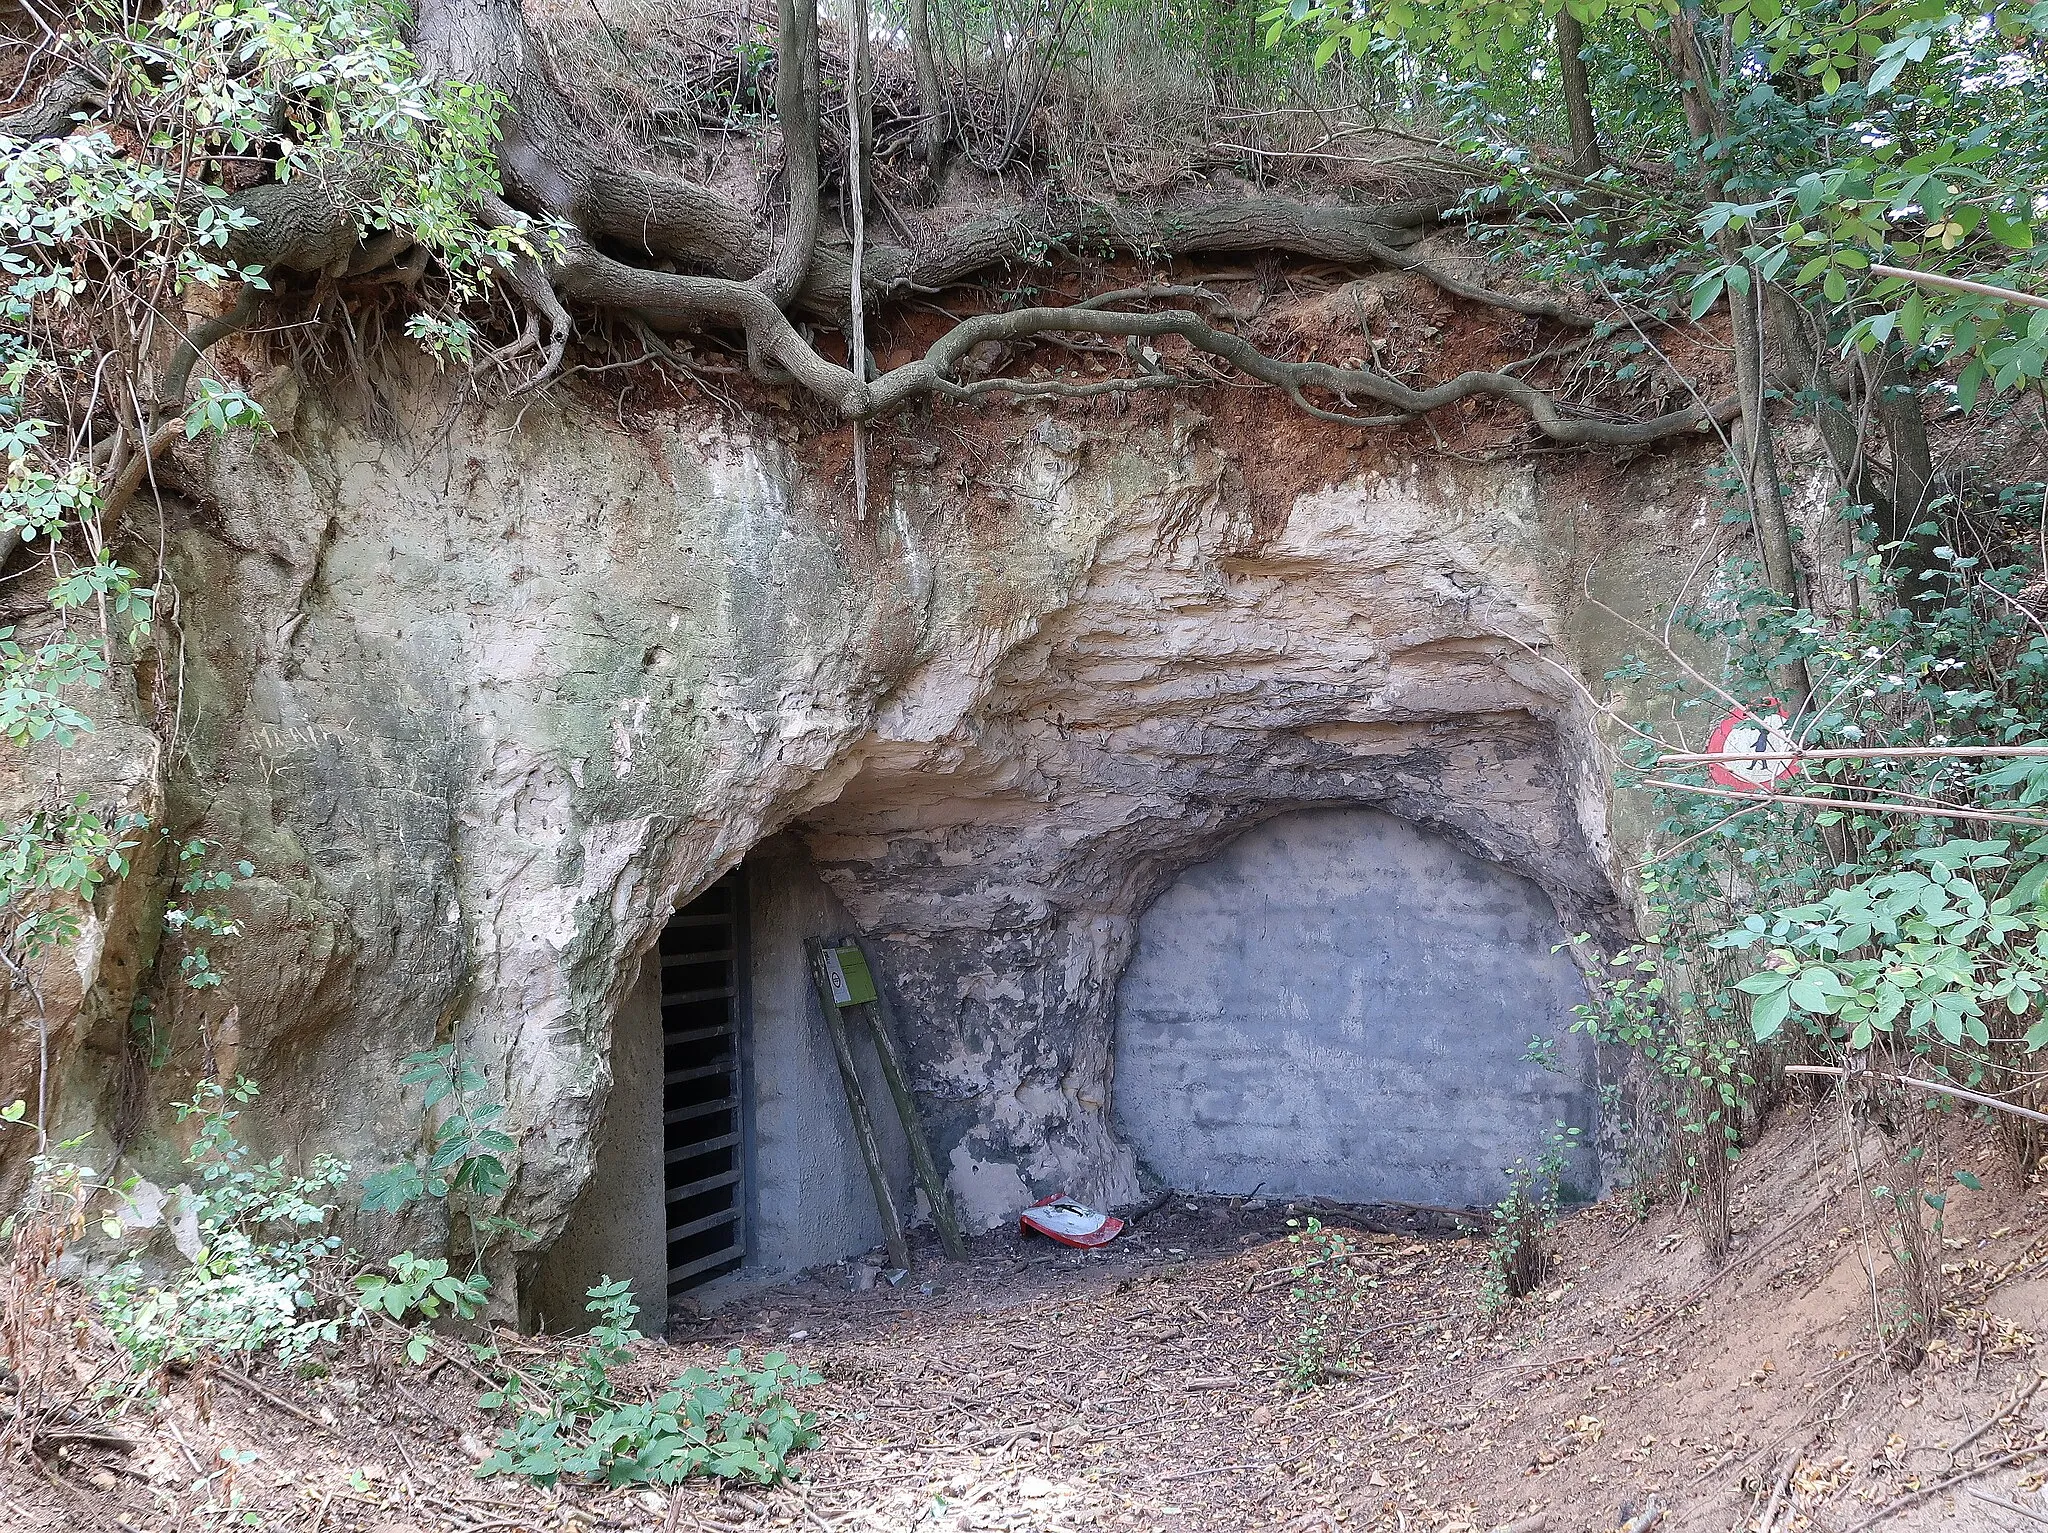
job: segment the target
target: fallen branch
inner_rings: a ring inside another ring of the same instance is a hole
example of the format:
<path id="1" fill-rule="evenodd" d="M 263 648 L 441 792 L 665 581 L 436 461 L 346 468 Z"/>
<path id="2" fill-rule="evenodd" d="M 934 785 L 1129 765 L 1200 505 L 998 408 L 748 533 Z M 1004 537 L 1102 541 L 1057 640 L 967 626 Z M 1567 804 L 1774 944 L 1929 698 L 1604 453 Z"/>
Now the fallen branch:
<path id="1" fill-rule="evenodd" d="M 1983 296 L 2028 307 L 2048 308 L 2048 298 L 1976 281 L 1872 262 L 1868 270 L 1875 276 L 1902 280 L 1918 285 L 1971 296 Z"/>
<path id="2" fill-rule="evenodd" d="M 1792 1476 L 1803 1457 L 1803 1450 L 1794 1450 L 1787 1458 L 1774 1486 L 1758 1527 L 1758 1533 L 1771 1533 Z"/>
<path id="3" fill-rule="evenodd" d="M 38 1430 L 32 1433 L 33 1445 L 78 1443 L 127 1451 L 138 1449 L 142 1444 L 133 1437 L 112 1431 L 78 1427 L 59 1427 Z"/>
<path id="4" fill-rule="evenodd" d="M 1971 1432 L 1953 1448 L 1948 1450 L 1949 1458 L 1948 1469 L 1953 1470 L 1960 1454 L 1997 1426 L 2022 1411 L 2044 1381 L 2043 1376 L 2037 1373 L 2035 1377 L 2011 1404 L 2005 1407 Z"/>
<path id="5" fill-rule="evenodd" d="M 1974 1500 L 2004 1510 L 2041 1525 L 2048 1526 L 2048 1515 L 2027 1508 L 2015 1502 L 1995 1496 L 1971 1487 L 1964 1493 Z"/>
<path id="6" fill-rule="evenodd" d="M 2029 757 L 2048 756 L 2048 745 L 2021 746 L 1942 747 L 1938 746 L 1806 749 L 1709 753 L 1670 753 L 1659 757 L 1658 766 L 1750 761 L 1919 758 L 1930 757 L 1980 758 Z"/>
<path id="7" fill-rule="evenodd" d="M 215 1375 L 295 1418 L 323 1432 L 333 1433 L 334 1429 L 316 1416 L 225 1364 L 216 1363 L 212 1370 Z"/>
<path id="8" fill-rule="evenodd" d="M 1842 1067 L 1807 1065 L 1786 1065 L 1783 1070 L 1788 1074 L 1823 1075 L 1847 1079 L 1870 1077 L 1884 1079 L 1964 1100 L 1996 1110 L 2042 1122 L 2048 1123 L 2048 1114 L 2017 1106 L 1997 1098 L 1946 1084 L 1897 1073 L 1869 1070 L 1851 1071 Z"/>
<path id="9" fill-rule="evenodd" d="M 1254 1463 L 1239 1462 L 1213 1465 L 1161 1477 L 1156 1483 L 1162 1484 L 1173 1483 L 1219 1474 L 1255 1470 L 1265 1466 Z"/>
<path id="10" fill-rule="evenodd" d="M 1892 804 L 1870 800 L 1834 799 L 1816 795 L 1796 795 L 1717 788 L 1647 777 L 1638 785 L 1725 799 L 1753 800 L 1756 808 L 1786 805 L 1817 807 L 1842 811 L 1898 814 L 2007 823 L 2048 830 L 2048 819 L 1963 807 Z"/>
<path id="11" fill-rule="evenodd" d="M 2045 1450 L 2039 1446 L 2029 1446 L 2004 1453 L 1993 1459 L 1896 1499 L 1870 1516 L 1850 1526 L 1842 1533 L 1859 1533 L 1932 1496 L 2020 1459 L 2037 1456 Z"/>

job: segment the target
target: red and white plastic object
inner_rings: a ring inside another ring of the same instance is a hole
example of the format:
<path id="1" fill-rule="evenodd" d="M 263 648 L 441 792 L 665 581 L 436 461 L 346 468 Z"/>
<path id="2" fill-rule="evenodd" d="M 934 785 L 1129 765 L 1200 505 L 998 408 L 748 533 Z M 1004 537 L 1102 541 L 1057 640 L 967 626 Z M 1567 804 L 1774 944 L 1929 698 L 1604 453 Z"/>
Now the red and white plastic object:
<path id="1" fill-rule="evenodd" d="M 1801 772 L 1801 762 L 1787 757 L 1798 749 L 1785 730 L 1786 719 L 1776 698 L 1766 697 L 1759 702 L 1765 712 L 1757 715 L 1739 707 L 1718 721 L 1709 739 L 1710 754 L 1736 756 L 1751 751 L 1765 753 L 1765 759 L 1716 761 L 1710 765 L 1710 779 L 1723 786 L 1759 792 L 1770 791 L 1776 784 Z"/>
<path id="2" fill-rule="evenodd" d="M 1088 1207 L 1062 1195 L 1053 1195 L 1024 1210 L 1020 1215 L 1020 1226 L 1068 1246 L 1086 1249 L 1102 1246 L 1114 1239 L 1124 1228 L 1124 1221 Z"/>

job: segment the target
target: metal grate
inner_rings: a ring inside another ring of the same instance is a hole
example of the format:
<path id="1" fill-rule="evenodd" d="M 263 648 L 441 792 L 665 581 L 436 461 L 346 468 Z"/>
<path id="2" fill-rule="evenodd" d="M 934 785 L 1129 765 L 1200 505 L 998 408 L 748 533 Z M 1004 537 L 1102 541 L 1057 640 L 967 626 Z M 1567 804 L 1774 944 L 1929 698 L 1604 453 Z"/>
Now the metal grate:
<path id="1" fill-rule="evenodd" d="M 745 1253 L 743 1145 L 739 1024 L 744 954 L 743 892 L 737 871 L 723 878 L 669 921 L 659 944 L 664 1055 L 663 1116 L 668 1285 L 670 1298 L 740 1267 Z"/>

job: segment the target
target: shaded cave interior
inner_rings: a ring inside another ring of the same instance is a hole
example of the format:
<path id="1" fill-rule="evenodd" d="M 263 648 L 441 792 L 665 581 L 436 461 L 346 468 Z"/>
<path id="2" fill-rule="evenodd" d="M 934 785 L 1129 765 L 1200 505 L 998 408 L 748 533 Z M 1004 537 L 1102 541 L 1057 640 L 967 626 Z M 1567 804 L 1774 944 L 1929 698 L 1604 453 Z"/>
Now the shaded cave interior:
<path id="1" fill-rule="evenodd" d="M 614 1021 L 611 1085 L 593 1175 L 524 1289 L 528 1321 L 551 1331 L 578 1327 L 584 1290 L 602 1276 L 632 1277 L 638 1294 L 687 1303 L 877 1249 L 882 1232 L 804 952 L 804 940 L 865 934 L 877 949 L 934 1153 L 968 1228 L 992 1228 L 1050 1192 L 1126 1207 L 1163 1190 L 1478 1208 L 1500 1198 L 1511 1163 L 1533 1164 L 1562 1128 L 1578 1132 L 1562 1178 L 1567 1199 L 1602 1190 L 1597 1050 L 1570 1026 L 1587 990 L 1565 936 L 1615 925 L 1613 898 L 1568 807 L 1570 777 L 1550 720 L 1501 715 L 1437 722 L 1385 755 L 1343 738 L 1341 768 L 1286 761 L 1288 741 L 1233 763 L 1234 794 L 1195 793 L 1141 805 L 1099 786 L 1079 793 L 989 754 L 870 759 L 833 798 L 754 847 L 740 865 L 680 904 Z M 912 1223 L 929 1220 L 871 1041 L 851 1034 L 897 1201 Z"/>

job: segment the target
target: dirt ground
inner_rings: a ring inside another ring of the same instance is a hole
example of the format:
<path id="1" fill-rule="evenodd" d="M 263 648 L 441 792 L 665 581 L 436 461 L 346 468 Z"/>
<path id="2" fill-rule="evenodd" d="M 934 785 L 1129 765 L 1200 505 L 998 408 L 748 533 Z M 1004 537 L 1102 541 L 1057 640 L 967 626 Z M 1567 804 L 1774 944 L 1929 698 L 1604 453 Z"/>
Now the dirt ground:
<path id="1" fill-rule="evenodd" d="M 2048 1188 L 2017 1176 L 1985 1130 L 1953 1119 L 1943 1133 L 1946 1170 L 1974 1171 L 1982 1190 L 1956 1185 L 1944 1215 L 1947 1328 L 1911 1371 L 1881 1360 L 1872 1317 L 1890 1296 L 1891 1269 L 1850 1172 L 1835 1108 L 1789 1110 L 1737 1168 L 1734 1260 L 1710 1272 L 1686 1210 L 1635 1212 L 1620 1198 L 1568 1218 L 1549 1285 L 1491 1325 L 1479 1313 L 1482 1241 L 1352 1229 L 1362 1304 L 1337 1335 L 1344 1376 L 1298 1391 L 1288 1375 L 1300 1332 L 1285 1205 L 1176 1197 L 1096 1254 L 995 1232 L 956 1265 L 927 1252 L 910 1278 L 855 1293 L 844 1265 L 737 1298 L 635 1355 L 635 1382 L 651 1390 L 688 1363 L 779 1346 L 825 1375 L 804 1402 L 819 1413 L 825 1442 L 777 1489 L 688 1486 L 676 1494 L 478 1481 L 472 1469 L 495 1430 L 461 1364 L 353 1366 L 312 1382 L 277 1372 L 176 1382 L 162 1401 L 115 1424 L 137 1442 L 125 1452 L 77 1442 L 60 1458 L 0 1475 L 0 1526 L 18 1530 L 277 1528 L 313 1533 L 594 1533 L 594 1529 L 1033 1530 L 1423 1530 L 1480 1533 L 1544 1512 L 1546 1533 L 1625 1528 L 1752 1530 L 1777 1492 L 1776 1530 L 2025 1529 L 2048 1525 L 2048 1393 L 2035 1397 L 2048 1304 Z M 515 1360 L 560 1343 L 506 1338 Z M 244 1458 L 224 1482 L 222 1449 Z"/>

